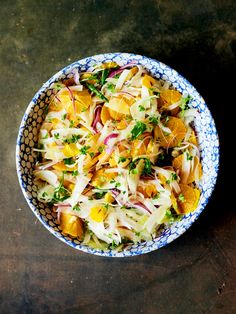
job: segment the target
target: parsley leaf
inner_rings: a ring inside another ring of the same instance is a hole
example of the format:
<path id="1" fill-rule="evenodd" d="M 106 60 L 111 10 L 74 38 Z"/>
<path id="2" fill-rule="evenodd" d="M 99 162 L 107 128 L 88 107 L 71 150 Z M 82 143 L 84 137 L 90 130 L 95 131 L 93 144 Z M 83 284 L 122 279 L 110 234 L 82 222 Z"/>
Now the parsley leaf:
<path id="1" fill-rule="evenodd" d="M 86 155 L 88 152 L 88 148 L 89 150 L 90 146 L 84 146 L 80 149 L 80 153 L 83 155 Z"/>
<path id="2" fill-rule="evenodd" d="M 125 162 L 127 158 L 123 157 L 120 157 L 118 161 L 118 163 Z"/>
<path id="3" fill-rule="evenodd" d="M 108 192 L 104 191 L 100 191 L 102 192 L 96 192 L 94 195 L 95 199 L 99 199 L 103 198 L 103 196 Z"/>
<path id="4" fill-rule="evenodd" d="M 159 124 L 159 122 L 160 122 L 158 117 L 152 116 L 148 118 L 150 119 L 149 120 L 154 126 L 155 124 L 155 126 Z"/>
<path id="5" fill-rule="evenodd" d="M 99 146 L 98 148 L 98 152 L 101 153 L 103 152 L 104 148 L 105 147 Z"/>
<path id="6" fill-rule="evenodd" d="M 67 115 L 67 113 L 63 115 L 62 116 L 62 120 L 65 120 Z"/>
<path id="7" fill-rule="evenodd" d="M 132 140 L 136 139 L 139 136 L 145 132 L 147 128 L 146 124 L 140 121 L 139 120 L 131 131 L 132 136 L 131 139 Z"/>
<path id="8" fill-rule="evenodd" d="M 177 174 L 175 173 L 171 173 L 171 179 L 172 181 L 176 181 L 178 178 Z"/>
<path id="9" fill-rule="evenodd" d="M 55 133 L 54 136 L 56 139 L 59 139 L 59 133 Z"/>
<path id="10" fill-rule="evenodd" d="M 63 160 L 65 165 L 71 165 L 75 163 L 75 162 L 72 157 L 70 158 L 66 158 Z"/>
<path id="11" fill-rule="evenodd" d="M 139 111 L 145 111 L 146 110 L 144 106 L 140 105 L 139 106 Z"/>
<path id="12" fill-rule="evenodd" d="M 183 194 L 181 193 L 178 197 L 178 198 L 181 202 L 185 202 L 185 198 Z"/>
<path id="13" fill-rule="evenodd" d="M 61 182 L 58 188 L 55 189 L 52 200 L 53 203 L 61 202 L 70 197 L 70 192 L 66 189 L 64 187 Z"/>
<path id="14" fill-rule="evenodd" d="M 107 88 L 110 92 L 114 93 L 115 91 L 115 85 L 111 83 L 109 83 L 108 85 L 107 83 Z"/>
<path id="15" fill-rule="evenodd" d="M 180 107 L 182 111 L 189 109 L 188 102 L 189 104 L 189 102 L 192 98 L 189 94 L 187 97 L 183 97 L 181 100 L 181 102 Z"/>
<path id="16" fill-rule="evenodd" d="M 70 123 L 69 128 L 73 128 L 75 121 L 71 120 L 70 119 Z"/>
<path id="17" fill-rule="evenodd" d="M 71 175 L 72 173 L 72 176 L 75 176 L 75 178 L 78 174 L 78 170 L 74 170 L 76 171 L 72 171 Z"/>
<path id="18" fill-rule="evenodd" d="M 77 205 L 76 204 L 73 208 L 73 210 L 78 211 L 80 211 L 80 207 Z"/>
<path id="19" fill-rule="evenodd" d="M 71 138 L 68 138 L 64 140 L 64 142 L 70 144 L 71 143 L 75 143 L 82 137 L 79 135 L 75 135 L 73 134 Z"/>
<path id="20" fill-rule="evenodd" d="M 194 157 L 187 152 L 186 154 L 187 156 L 186 155 L 187 159 L 188 160 L 192 160 L 193 158 Z"/>

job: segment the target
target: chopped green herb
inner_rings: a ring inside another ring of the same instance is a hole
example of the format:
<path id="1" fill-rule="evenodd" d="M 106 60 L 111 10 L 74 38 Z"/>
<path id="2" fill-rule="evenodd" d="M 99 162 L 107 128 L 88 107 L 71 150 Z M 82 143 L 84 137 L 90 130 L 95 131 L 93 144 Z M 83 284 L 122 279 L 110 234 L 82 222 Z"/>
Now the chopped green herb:
<path id="1" fill-rule="evenodd" d="M 183 194 L 180 194 L 178 197 L 178 198 L 181 202 L 185 202 L 185 198 Z"/>
<path id="2" fill-rule="evenodd" d="M 73 128 L 74 126 L 75 121 L 71 120 L 70 121 L 69 128 Z"/>
<path id="3" fill-rule="evenodd" d="M 94 157 L 95 153 L 94 152 L 90 152 L 89 154 L 91 157 L 92 159 Z"/>
<path id="4" fill-rule="evenodd" d="M 59 139 L 59 133 L 55 133 L 54 136 L 56 139 Z"/>
<path id="5" fill-rule="evenodd" d="M 149 121 L 154 125 L 155 125 L 155 126 L 159 124 L 159 118 L 154 116 L 150 116 L 152 117 L 149 117 Z"/>
<path id="6" fill-rule="evenodd" d="M 192 154 L 191 156 L 187 151 L 186 153 L 187 157 L 186 155 L 187 159 L 188 160 L 192 160 L 193 158 Z"/>
<path id="7" fill-rule="evenodd" d="M 111 83 L 108 83 L 107 86 L 107 88 L 110 92 L 114 93 L 115 91 L 115 85 Z"/>
<path id="8" fill-rule="evenodd" d="M 78 170 L 73 171 L 71 172 L 72 176 L 76 177 L 78 174 Z"/>
<path id="9" fill-rule="evenodd" d="M 47 139 L 49 136 L 47 132 L 46 134 L 43 138 L 42 136 L 42 139 Z"/>
<path id="10" fill-rule="evenodd" d="M 105 203 L 107 204 L 104 204 L 104 207 L 107 209 L 109 209 L 109 203 Z"/>
<path id="11" fill-rule="evenodd" d="M 152 174 L 151 173 L 151 162 L 148 158 L 142 157 L 138 158 L 135 159 L 135 160 L 131 162 L 129 166 L 130 172 L 134 173 L 132 174 L 138 173 L 138 171 L 135 167 L 138 160 L 139 161 L 141 159 L 145 160 L 144 161 L 144 167 L 142 173 L 144 175 Z"/>
<path id="12" fill-rule="evenodd" d="M 166 184 L 170 184 L 172 182 L 169 180 L 170 179 L 166 180 Z"/>
<path id="13" fill-rule="evenodd" d="M 147 127 L 146 124 L 140 121 L 139 120 L 131 131 L 132 137 L 131 135 L 131 140 L 134 140 L 135 139 L 146 131 Z"/>
<path id="14" fill-rule="evenodd" d="M 87 107 L 83 107 L 81 111 L 84 112 L 87 110 Z"/>
<path id="15" fill-rule="evenodd" d="M 189 109 L 188 102 L 189 104 L 189 102 L 192 98 L 189 94 L 187 97 L 183 97 L 181 100 L 181 103 L 179 107 L 180 107 L 182 111 L 184 111 L 188 109 Z"/>
<path id="16" fill-rule="evenodd" d="M 75 162 L 72 157 L 70 158 L 66 158 L 63 160 L 65 165 L 71 165 L 75 163 Z"/>
<path id="17" fill-rule="evenodd" d="M 68 114 L 64 114 L 63 116 L 62 114 L 62 120 L 65 120 L 67 115 Z"/>
<path id="18" fill-rule="evenodd" d="M 108 248 L 111 250 L 116 249 L 119 245 L 118 243 L 117 245 L 113 239 L 112 243 L 109 244 Z"/>
<path id="19" fill-rule="evenodd" d="M 101 82 L 100 80 L 101 85 L 104 85 L 109 73 L 109 69 L 105 69 L 102 71 Z"/>
<path id="20" fill-rule="evenodd" d="M 175 173 L 171 173 L 171 179 L 172 181 L 176 181 L 178 178 L 177 174 Z"/>
<path id="21" fill-rule="evenodd" d="M 166 116 L 163 123 L 164 125 L 165 126 L 166 126 L 170 118 L 168 117 L 170 116 Z M 169 134 L 168 132 L 167 135 Z"/>
<path id="22" fill-rule="evenodd" d="M 80 207 L 77 205 L 76 204 L 73 208 L 73 210 L 78 211 L 80 211 Z"/>
<path id="23" fill-rule="evenodd" d="M 112 78 L 118 79 L 120 77 L 120 73 L 118 74 L 117 74 Z"/>
<path id="24" fill-rule="evenodd" d="M 139 106 L 139 111 L 145 111 L 146 110 L 144 106 L 140 105 Z"/>
<path id="25" fill-rule="evenodd" d="M 64 142 L 70 144 L 70 143 L 74 143 L 78 142 L 78 140 L 82 137 L 79 135 L 75 135 L 73 134 L 71 138 L 68 138 L 64 140 Z"/>
<path id="26" fill-rule="evenodd" d="M 80 153 L 83 155 L 86 155 L 88 152 L 88 148 L 89 150 L 90 146 L 84 146 L 80 149 Z"/>
<path id="27" fill-rule="evenodd" d="M 144 161 L 144 167 L 142 173 L 143 174 L 147 174 L 145 175 L 151 174 L 151 161 L 147 158 L 145 158 Z"/>
<path id="28" fill-rule="evenodd" d="M 88 89 L 89 89 L 96 95 L 101 99 L 106 102 L 109 102 L 107 98 L 97 89 L 94 85 L 90 84 L 87 83 L 87 85 Z"/>
<path id="29" fill-rule="evenodd" d="M 52 200 L 53 203 L 61 202 L 70 197 L 70 193 L 67 189 L 66 190 L 62 184 L 63 180 L 62 181 L 59 186 L 59 187 L 55 189 Z"/>
<path id="30" fill-rule="evenodd" d="M 115 188 L 117 188 L 121 186 L 121 183 L 117 182 L 115 185 Z"/>
<path id="31" fill-rule="evenodd" d="M 124 157 L 120 157 L 118 161 L 118 163 L 122 163 L 126 161 L 128 159 Z"/>
<path id="32" fill-rule="evenodd" d="M 160 193 L 158 192 L 153 198 L 153 200 L 158 199 L 160 197 Z"/>
<path id="33" fill-rule="evenodd" d="M 44 198 L 49 195 L 48 194 L 47 192 L 43 192 L 42 197 Z"/>
<path id="34" fill-rule="evenodd" d="M 113 178 L 110 182 L 111 184 L 116 183 L 116 182 Z"/>
<path id="35" fill-rule="evenodd" d="M 101 153 L 103 152 L 104 148 L 105 147 L 99 146 L 98 148 L 98 152 Z"/>
<path id="36" fill-rule="evenodd" d="M 104 197 L 104 195 L 108 192 L 104 191 L 101 191 L 103 192 L 96 192 L 94 195 L 95 199 L 100 199 Z"/>

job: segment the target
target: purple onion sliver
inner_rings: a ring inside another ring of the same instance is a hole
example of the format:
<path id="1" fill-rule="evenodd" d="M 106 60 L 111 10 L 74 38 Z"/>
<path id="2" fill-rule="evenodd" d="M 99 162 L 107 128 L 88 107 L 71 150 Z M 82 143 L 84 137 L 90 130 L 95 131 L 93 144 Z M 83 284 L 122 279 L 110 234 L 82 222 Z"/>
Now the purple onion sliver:
<path id="1" fill-rule="evenodd" d="M 111 134 L 107 136 L 104 140 L 104 144 L 107 145 L 109 140 L 113 138 L 117 138 L 118 136 L 118 134 L 116 133 L 111 133 Z"/>
<path id="2" fill-rule="evenodd" d="M 133 66 L 135 63 L 136 65 L 136 61 L 132 61 L 127 64 L 121 67 L 117 70 L 114 71 L 110 73 L 108 77 L 113 77 L 118 74 L 120 73 L 126 68 Z"/>

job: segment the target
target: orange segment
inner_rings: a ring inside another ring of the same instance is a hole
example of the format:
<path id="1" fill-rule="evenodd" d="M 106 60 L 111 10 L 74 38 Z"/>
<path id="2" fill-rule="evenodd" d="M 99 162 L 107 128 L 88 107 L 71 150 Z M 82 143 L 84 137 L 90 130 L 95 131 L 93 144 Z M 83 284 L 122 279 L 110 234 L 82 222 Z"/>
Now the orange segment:
<path id="1" fill-rule="evenodd" d="M 180 184 L 181 194 L 179 194 L 178 199 L 178 206 L 177 210 L 176 210 L 178 214 L 186 214 L 195 211 L 198 205 L 200 197 L 200 192 L 198 189 L 194 188 L 191 187 L 185 184 Z"/>
<path id="2" fill-rule="evenodd" d="M 105 208 L 102 206 L 97 206 L 92 208 L 91 207 L 90 214 L 91 215 L 89 215 L 91 219 L 97 222 L 102 222 L 104 219 L 106 215 L 106 208 Z"/>
<path id="3" fill-rule="evenodd" d="M 181 99 L 182 95 L 179 91 L 175 90 L 171 90 L 170 89 L 163 91 L 160 95 L 159 102 L 162 108 L 165 109 L 169 107 L 171 105 L 177 102 Z"/>
<path id="4" fill-rule="evenodd" d="M 66 144 L 62 150 L 63 154 L 68 158 L 73 157 L 79 154 L 80 150 L 79 149 L 76 145 L 77 144 L 72 143 L 70 144 Z"/>
<path id="5" fill-rule="evenodd" d="M 147 147 L 149 142 L 149 138 L 147 138 L 143 140 L 136 139 L 132 141 L 131 155 L 133 159 L 134 158 L 138 156 L 145 155 L 147 154 Z"/>
<path id="6" fill-rule="evenodd" d="M 132 100 L 134 99 L 129 99 L 125 97 L 121 96 L 118 97 L 112 97 L 109 102 L 108 107 L 111 118 L 112 118 L 115 120 L 121 120 L 126 117 L 125 116 L 130 114 L 130 107 L 134 101 Z"/>
<path id="7" fill-rule="evenodd" d="M 165 133 L 159 126 L 156 126 L 154 131 L 155 137 L 162 147 L 167 148 L 171 148 L 177 146 L 181 143 L 185 136 L 187 130 L 182 120 L 178 118 L 174 117 L 169 117 L 169 119 L 166 124 L 165 126 L 171 130 L 170 134 Z"/>
<path id="8" fill-rule="evenodd" d="M 105 124 L 107 120 L 111 120 L 111 116 L 108 108 L 109 107 L 103 106 L 101 112 L 101 120 L 104 126 L 104 124 Z"/>
<path id="9" fill-rule="evenodd" d="M 197 138 L 194 131 L 192 130 L 191 134 L 188 140 L 188 142 L 189 142 L 197 146 L 198 144 Z"/>
<path id="10" fill-rule="evenodd" d="M 116 128 L 119 130 L 125 129 L 126 128 L 128 124 L 126 120 L 121 120 L 121 121 L 117 123 Z"/>
<path id="11" fill-rule="evenodd" d="M 105 168 L 102 169 L 99 169 L 94 175 L 91 182 L 91 185 L 95 187 L 99 187 L 105 184 L 106 183 L 108 183 L 118 175 L 115 173 L 105 173 Z"/>
<path id="12" fill-rule="evenodd" d="M 143 197 L 149 198 L 153 198 L 157 193 L 157 191 L 155 185 L 151 184 L 150 184 L 146 186 L 142 185 L 140 185 L 138 186 L 137 191 L 143 194 L 145 196 Z"/>
<path id="13" fill-rule="evenodd" d="M 73 237 L 77 237 L 81 238 L 83 234 L 83 226 L 82 222 L 80 218 L 67 213 L 61 213 L 60 216 L 60 225 L 62 229 L 63 232 L 72 236 Z"/>
<path id="14" fill-rule="evenodd" d="M 79 114 L 84 111 L 88 109 L 88 108 L 92 102 L 91 96 L 88 90 L 84 89 L 86 90 L 80 91 L 72 91 L 73 96 L 74 98 L 74 102 L 76 110 L 76 113 Z M 58 97 L 61 101 L 60 106 L 62 106 L 67 110 L 68 114 L 70 114 L 71 119 L 76 120 L 76 118 L 74 114 L 74 107 L 70 92 L 66 90 L 62 92 L 61 93 Z"/>
<path id="15" fill-rule="evenodd" d="M 157 83 L 157 81 L 152 77 L 146 74 L 145 74 L 142 79 L 142 85 L 148 88 L 151 88 L 153 85 Z"/>
<path id="16" fill-rule="evenodd" d="M 186 183 L 189 184 L 193 182 L 197 179 L 199 179 L 202 175 L 202 167 L 198 157 L 196 155 L 193 160 L 194 160 L 194 164 L 193 169 L 191 169 L 190 173 L 187 179 Z M 182 154 L 175 158 L 174 159 L 172 163 L 175 170 L 179 170 L 180 181 L 182 179 L 183 175 L 183 162 L 184 154 Z M 196 178 L 195 179 L 195 174 L 198 177 Z"/>
<path id="17" fill-rule="evenodd" d="M 66 166 L 64 163 L 65 162 L 60 162 L 52 166 L 55 170 L 62 171 L 72 171 L 70 172 L 77 170 L 77 166 L 71 167 Z"/>

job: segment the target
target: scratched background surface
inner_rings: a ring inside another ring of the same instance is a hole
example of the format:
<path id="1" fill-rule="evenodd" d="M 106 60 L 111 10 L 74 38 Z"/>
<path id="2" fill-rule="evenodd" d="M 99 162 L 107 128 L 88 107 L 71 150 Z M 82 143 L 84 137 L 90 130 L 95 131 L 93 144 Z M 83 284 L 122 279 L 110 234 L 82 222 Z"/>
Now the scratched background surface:
<path id="1" fill-rule="evenodd" d="M 232 78 L 236 69 L 235 57 L 236 47 L 236 0 L 180 0 L 86 1 L 0 0 L 0 67 L 1 71 L 0 90 L 0 161 L 1 184 L 0 198 L 0 313 L 188 313 L 236 313 L 236 297 L 235 293 L 236 237 L 235 200 L 230 201 L 234 192 L 230 189 L 229 178 L 235 180 L 233 173 L 233 156 L 229 146 L 235 144 L 232 124 L 233 120 L 232 111 L 235 104 L 235 83 Z M 98 53 L 115 51 L 132 52 L 146 55 L 168 64 L 189 79 L 206 100 L 216 121 L 221 143 L 221 167 L 217 185 L 211 201 L 197 222 L 185 234 L 165 248 L 144 256 L 120 259 L 110 259 L 83 254 L 65 245 L 54 237 L 37 221 L 25 202 L 16 178 L 14 153 L 17 130 L 26 107 L 33 95 L 49 77 L 63 67 L 75 60 Z"/>

